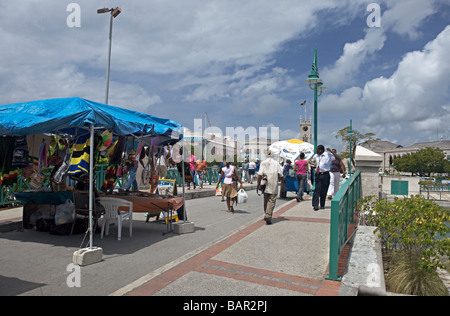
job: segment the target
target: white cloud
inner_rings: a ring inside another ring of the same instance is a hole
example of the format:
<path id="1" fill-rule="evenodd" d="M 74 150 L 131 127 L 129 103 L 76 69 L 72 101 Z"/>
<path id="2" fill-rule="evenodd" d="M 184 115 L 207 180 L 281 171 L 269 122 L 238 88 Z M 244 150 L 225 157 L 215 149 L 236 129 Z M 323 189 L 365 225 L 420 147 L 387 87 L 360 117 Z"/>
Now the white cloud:
<path id="1" fill-rule="evenodd" d="M 450 60 L 447 55 L 450 50 L 450 26 L 448 26 L 432 41 L 427 44 L 423 51 L 416 51 L 408 53 L 400 63 L 395 73 L 389 78 L 380 77 L 368 82 L 364 88 L 362 100 L 369 114 L 364 123 L 374 126 L 378 124 L 403 121 L 409 123 L 411 128 L 415 130 L 423 130 L 437 125 L 438 123 L 448 125 L 450 114 L 448 106 L 450 79 L 448 75 L 450 71 Z"/>
<path id="2" fill-rule="evenodd" d="M 333 67 L 325 68 L 321 77 L 326 78 L 326 83 L 329 88 L 334 89 L 344 87 L 354 83 L 354 81 L 360 71 L 361 66 L 367 59 L 367 58 L 383 48 L 386 37 L 382 29 L 378 28 L 369 28 L 366 33 L 365 38 L 352 43 L 346 43 L 343 50 L 343 54 L 341 56 L 336 62 Z"/>
<path id="3" fill-rule="evenodd" d="M 430 0 L 426 1 L 420 0 L 388 0 L 387 4 L 389 8 L 383 15 L 382 20 L 382 27 L 393 31 L 401 35 L 407 35 L 410 39 L 415 39 L 421 36 L 420 27 L 428 17 L 437 12 L 437 4 L 440 0 Z"/>
<path id="4" fill-rule="evenodd" d="M 358 87 L 353 87 L 343 91 L 340 95 L 334 94 L 327 94 L 323 96 L 320 100 L 320 107 L 322 111 L 331 112 L 343 112 L 351 110 L 356 111 L 362 108 L 363 105 L 361 100 L 362 96 L 362 89 Z"/>
<path id="5" fill-rule="evenodd" d="M 67 3 L 56 0 L 49 0 L 38 4 L 30 1 L 18 3 L 12 1 L 4 4 L 0 13 L 0 32 L 5 49 L 0 50 L 1 67 L 0 80 L 9 82 L 8 86 L 13 89 L 0 89 L 3 102 L 61 96 L 65 90 L 69 94 L 81 93 L 85 96 L 101 96 L 106 65 L 109 24 L 109 14 L 98 15 L 95 11 L 101 6 L 113 7 L 120 5 L 123 11 L 113 22 L 113 40 L 111 85 L 123 81 L 113 74 L 123 74 L 132 78 L 133 73 L 155 77 L 159 75 L 173 75 L 163 88 L 174 91 L 187 85 L 185 78 L 193 79 L 188 85 L 197 83 L 198 87 L 180 99 L 185 101 L 212 100 L 234 96 L 248 96 L 247 90 L 260 90 L 259 98 L 280 86 L 279 80 L 290 80 L 286 73 L 277 74 L 277 68 L 267 68 L 273 77 L 261 78 L 261 74 L 272 62 L 273 55 L 284 42 L 309 31 L 317 25 L 317 13 L 325 9 L 344 8 L 348 5 L 347 1 L 301 1 L 283 0 L 275 2 L 270 0 L 228 1 L 183 0 L 161 1 L 137 1 L 122 3 L 111 1 L 99 5 L 86 0 L 77 1 L 81 9 L 81 28 L 69 28 L 65 22 L 70 12 L 66 11 Z M 157 92 L 142 82 L 132 81 L 131 86 L 147 90 L 144 100 Z M 62 83 L 52 79 L 62 75 L 64 76 L 63 87 L 55 88 Z M 71 76 L 64 75 L 70 69 Z"/>
<path id="6" fill-rule="evenodd" d="M 341 88 L 352 85 L 359 74 L 364 63 L 377 52 L 382 50 L 387 39 L 387 32 L 392 31 L 401 35 L 407 35 L 410 39 L 415 39 L 420 36 L 419 28 L 427 18 L 436 13 L 437 9 L 436 3 L 440 0 L 425 1 L 421 0 L 387 0 L 387 9 L 381 17 L 381 27 L 370 28 L 366 29 L 366 33 L 364 38 L 352 43 L 346 43 L 343 49 L 343 53 L 333 66 L 325 68 L 321 77 L 326 78 L 327 86 L 332 89 Z"/>

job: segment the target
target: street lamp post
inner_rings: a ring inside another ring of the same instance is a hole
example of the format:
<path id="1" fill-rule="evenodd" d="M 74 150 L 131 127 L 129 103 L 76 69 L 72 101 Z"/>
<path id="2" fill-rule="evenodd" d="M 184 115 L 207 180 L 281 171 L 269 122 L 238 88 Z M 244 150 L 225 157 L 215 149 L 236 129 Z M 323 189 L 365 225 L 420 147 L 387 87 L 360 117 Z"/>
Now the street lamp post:
<path id="1" fill-rule="evenodd" d="M 318 98 L 326 88 L 323 85 L 323 83 L 319 76 L 319 73 L 317 63 L 317 49 L 314 52 L 314 60 L 312 65 L 312 69 L 310 74 L 305 82 L 309 84 L 310 89 L 314 91 L 314 153 L 318 152 L 317 151 L 318 129 L 318 111 L 317 102 Z M 315 187 L 315 180 L 311 189 L 310 195 L 314 193 Z"/>
<path id="2" fill-rule="evenodd" d="M 318 117 L 317 102 L 318 98 L 326 88 L 323 85 L 323 83 L 319 76 L 319 73 L 317 63 L 317 50 L 315 50 L 314 55 L 314 60 L 312 65 L 312 69 L 310 74 L 305 82 L 308 83 L 311 90 L 314 90 L 314 151 L 315 153 L 317 148 L 318 130 Z"/>
<path id="3" fill-rule="evenodd" d="M 97 12 L 99 14 L 108 13 L 106 12 L 111 12 L 110 19 L 109 41 L 108 60 L 106 80 L 105 105 L 106 104 L 108 104 L 109 90 L 110 67 L 111 59 L 112 34 L 113 18 L 116 18 L 121 12 L 121 7 L 118 7 L 109 9 L 108 8 L 98 9 Z"/>

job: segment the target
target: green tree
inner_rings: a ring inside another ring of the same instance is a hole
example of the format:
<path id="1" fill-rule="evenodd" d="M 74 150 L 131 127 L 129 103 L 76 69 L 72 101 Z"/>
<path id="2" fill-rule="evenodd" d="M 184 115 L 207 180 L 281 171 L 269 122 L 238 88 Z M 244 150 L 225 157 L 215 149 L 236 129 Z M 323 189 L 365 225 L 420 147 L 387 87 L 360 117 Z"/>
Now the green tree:
<path id="1" fill-rule="evenodd" d="M 400 172 L 410 172 L 414 175 L 415 174 L 421 176 L 429 176 L 433 173 L 444 173 L 448 172 L 448 168 L 449 162 L 446 158 L 445 154 L 441 149 L 428 147 L 419 151 L 415 153 L 405 155 L 399 158 L 393 159 L 393 164 L 396 170 Z"/>
<path id="2" fill-rule="evenodd" d="M 357 130 L 353 129 L 352 142 L 351 147 L 352 145 L 352 160 L 354 157 L 357 145 L 364 143 L 368 143 L 374 141 L 379 140 L 379 138 L 376 138 L 374 133 L 370 132 L 365 134 L 361 133 Z M 349 146 L 350 138 L 348 134 L 350 129 L 350 125 L 337 132 L 336 139 L 340 139 L 346 146 L 345 150 L 339 155 L 343 158 L 349 158 Z"/>

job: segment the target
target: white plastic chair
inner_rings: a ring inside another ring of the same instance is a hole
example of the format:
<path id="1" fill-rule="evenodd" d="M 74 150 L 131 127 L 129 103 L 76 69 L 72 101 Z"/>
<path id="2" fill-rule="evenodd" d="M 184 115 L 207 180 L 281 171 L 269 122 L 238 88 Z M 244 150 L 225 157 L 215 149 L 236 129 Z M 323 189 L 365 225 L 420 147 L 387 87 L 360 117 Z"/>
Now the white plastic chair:
<path id="1" fill-rule="evenodd" d="M 109 222 L 113 220 L 117 220 L 118 224 L 118 240 L 121 240 L 122 223 L 124 219 L 129 219 L 129 225 L 130 237 L 132 237 L 132 222 L 133 202 L 129 201 L 123 199 L 110 197 L 101 197 L 100 200 L 101 205 L 103 205 L 105 212 L 103 219 L 102 227 L 101 232 L 101 239 L 103 239 L 103 235 L 106 227 L 106 235 L 109 235 Z M 128 207 L 128 211 L 119 211 L 119 207 Z"/>

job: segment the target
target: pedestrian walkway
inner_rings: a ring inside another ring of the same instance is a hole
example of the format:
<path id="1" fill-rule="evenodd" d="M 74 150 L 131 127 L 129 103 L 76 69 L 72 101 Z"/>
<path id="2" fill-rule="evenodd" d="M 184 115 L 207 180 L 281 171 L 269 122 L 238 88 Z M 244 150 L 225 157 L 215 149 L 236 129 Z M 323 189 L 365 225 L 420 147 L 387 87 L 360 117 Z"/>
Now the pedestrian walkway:
<path id="1" fill-rule="evenodd" d="M 311 205 L 311 197 L 306 197 L 305 201 L 298 203 L 292 195 L 286 199 L 278 199 L 272 225 L 266 225 L 261 211 L 261 218 L 244 226 L 217 240 L 210 241 L 207 245 L 193 251 L 145 275 L 111 294 L 111 295 L 132 296 L 148 295 L 161 296 L 302 296 L 337 296 L 342 283 L 325 279 L 328 272 L 330 222 L 330 206 L 328 201 L 324 210 L 314 211 Z M 8 222 L 21 221 L 22 207 L 13 209 L 0 211 L 0 224 Z M 205 196 L 215 195 L 215 186 L 210 186 L 203 189 L 186 191 L 187 195 L 195 195 L 201 190 Z M 344 249 L 341 256 L 340 276 L 343 273 L 349 251 Z M 252 188 L 249 184 L 246 189 Z"/>
<path id="2" fill-rule="evenodd" d="M 339 294 L 340 282 L 325 280 L 328 271 L 330 208 L 326 206 L 325 210 L 312 211 L 310 196 L 305 201 L 299 203 L 293 200 L 278 208 L 274 214 L 273 225 L 266 225 L 262 218 L 250 225 L 226 237 L 207 248 L 196 253 L 168 269 L 161 269 L 161 273 L 154 273 L 112 294 L 114 295 L 145 296 L 153 295 L 196 296 L 238 296 L 242 295 L 285 296 L 307 295 L 314 296 L 335 296 Z"/>

